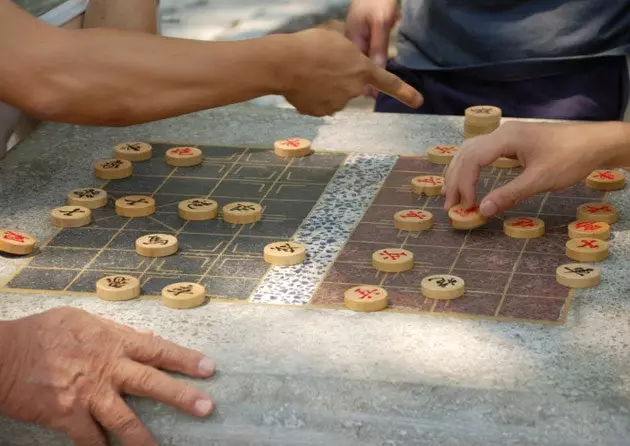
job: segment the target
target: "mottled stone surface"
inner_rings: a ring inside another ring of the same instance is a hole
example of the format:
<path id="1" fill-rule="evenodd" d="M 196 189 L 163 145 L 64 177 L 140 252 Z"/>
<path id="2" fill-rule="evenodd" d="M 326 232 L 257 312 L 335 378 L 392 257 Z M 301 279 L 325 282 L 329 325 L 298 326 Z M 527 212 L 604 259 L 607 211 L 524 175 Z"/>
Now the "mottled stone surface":
<path id="1" fill-rule="evenodd" d="M 73 305 L 136 327 L 147 327 L 168 338 L 203 351 L 218 361 L 217 377 L 197 384 L 216 397 L 216 413 L 206 421 L 195 420 L 148 401 L 133 400 L 133 406 L 164 445 L 441 445 L 483 446 L 522 445 L 585 446 L 626 444 L 630 431 L 630 275 L 630 194 L 624 191 L 611 194 L 620 211 L 620 222 L 615 225 L 610 257 L 602 265 L 603 283 L 596 289 L 576 292 L 565 326 L 550 326 L 391 313 L 359 314 L 341 311 L 223 303 L 214 303 L 193 311 L 172 311 L 151 299 L 114 304 L 78 296 L 0 294 L 0 318 L 14 318 L 62 305 Z M 0 227 L 11 226 L 45 240 L 53 231 L 44 215 L 68 190 L 92 183 L 91 163 L 110 154 L 114 143 L 127 140 L 162 140 L 216 144 L 268 145 L 281 136 L 297 135 L 312 139 L 315 147 L 377 153 L 421 153 L 434 144 L 459 144 L 462 119 L 447 117 L 422 117 L 349 113 L 326 119 L 302 118 L 289 111 L 236 106 L 121 130 L 47 124 L 0 162 Z M 61 438 L 38 428 L 1 420 L 0 441 L 1 446 L 66 445 Z M 0 257 L 0 278 L 7 276 L 22 263 L 22 259 Z"/>

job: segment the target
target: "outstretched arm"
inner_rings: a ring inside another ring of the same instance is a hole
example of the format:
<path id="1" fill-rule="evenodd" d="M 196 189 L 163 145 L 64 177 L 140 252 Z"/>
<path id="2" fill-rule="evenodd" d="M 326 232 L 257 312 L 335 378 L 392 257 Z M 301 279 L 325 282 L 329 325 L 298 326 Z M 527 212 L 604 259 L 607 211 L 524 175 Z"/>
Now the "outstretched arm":
<path id="1" fill-rule="evenodd" d="M 369 83 L 415 107 L 422 103 L 420 94 L 394 76 L 377 67 L 344 37 L 332 31 L 312 30 L 290 35 L 277 35 L 237 42 L 207 42 L 168 38 L 130 31 L 102 29 L 62 30 L 44 24 L 5 0 L 0 0 L 0 85 L 0 99 L 22 109 L 38 119 L 89 125 L 131 125 L 244 101 L 267 94 L 282 94 L 302 113 L 321 116 L 341 110 L 348 100 L 361 94 L 363 87 Z"/>

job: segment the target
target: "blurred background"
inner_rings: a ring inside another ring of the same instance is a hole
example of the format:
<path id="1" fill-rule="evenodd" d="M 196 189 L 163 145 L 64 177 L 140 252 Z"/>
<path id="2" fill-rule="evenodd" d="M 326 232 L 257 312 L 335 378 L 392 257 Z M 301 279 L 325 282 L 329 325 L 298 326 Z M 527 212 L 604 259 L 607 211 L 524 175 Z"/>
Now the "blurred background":
<path id="1" fill-rule="evenodd" d="M 211 41 L 226 41 L 260 37 L 268 34 L 294 32 L 316 27 L 321 27 L 336 30 L 343 33 L 345 19 L 351 0 L 161 0 L 160 20 L 161 24 L 161 33 L 166 36 Z M 251 102 L 257 106 L 290 108 L 291 107 L 282 97 L 267 96 Z M 372 113 L 374 100 L 368 98 L 358 98 L 348 104 L 347 109 Z M 390 56 L 395 56 L 395 38 L 396 28 L 394 28 L 390 41 Z"/>

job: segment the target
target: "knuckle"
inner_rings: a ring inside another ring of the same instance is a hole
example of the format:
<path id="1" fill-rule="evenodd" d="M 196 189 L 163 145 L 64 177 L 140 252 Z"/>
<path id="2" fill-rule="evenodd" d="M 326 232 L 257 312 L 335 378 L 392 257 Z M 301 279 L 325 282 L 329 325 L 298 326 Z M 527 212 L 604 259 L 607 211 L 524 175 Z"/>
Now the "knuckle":
<path id="1" fill-rule="evenodd" d="M 135 431 L 142 428 L 141 422 L 135 416 L 118 414 L 114 419 L 112 428 L 117 431 L 123 433 L 127 433 Z"/>

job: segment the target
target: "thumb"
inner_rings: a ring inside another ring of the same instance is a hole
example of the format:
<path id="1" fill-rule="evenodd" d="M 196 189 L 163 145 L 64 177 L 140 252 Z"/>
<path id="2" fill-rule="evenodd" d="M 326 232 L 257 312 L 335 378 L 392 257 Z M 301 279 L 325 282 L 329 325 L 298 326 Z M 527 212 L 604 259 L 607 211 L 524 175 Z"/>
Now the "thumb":
<path id="1" fill-rule="evenodd" d="M 480 204 L 480 212 L 487 218 L 492 217 L 498 213 L 508 210 L 516 206 L 520 202 L 539 192 L 539 186 L 542 178 L 538 171 L 530 168 L 525 170 L 522 174 L 504 186 L 494 190 L 487 194 Z"/>

